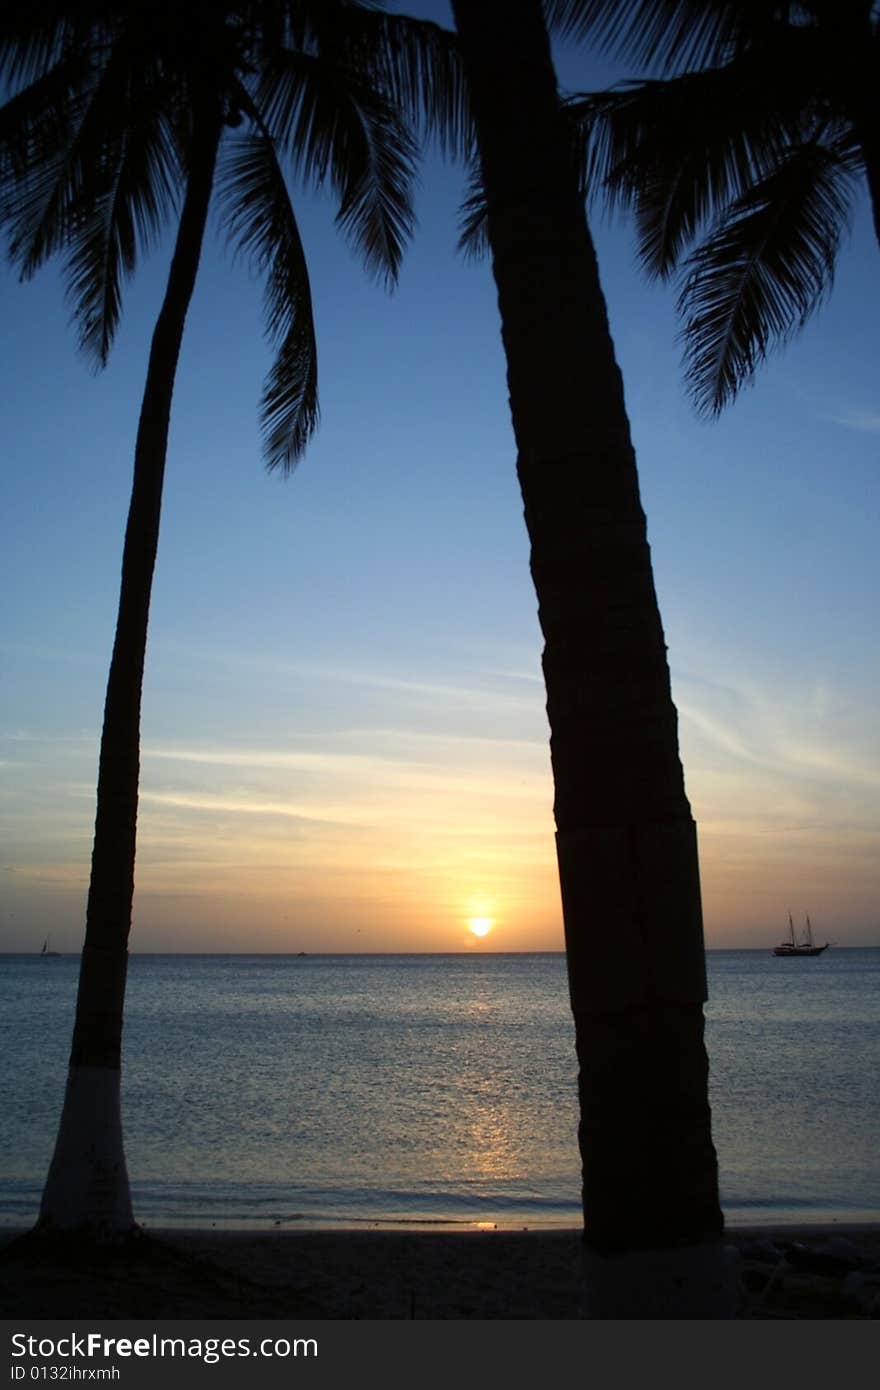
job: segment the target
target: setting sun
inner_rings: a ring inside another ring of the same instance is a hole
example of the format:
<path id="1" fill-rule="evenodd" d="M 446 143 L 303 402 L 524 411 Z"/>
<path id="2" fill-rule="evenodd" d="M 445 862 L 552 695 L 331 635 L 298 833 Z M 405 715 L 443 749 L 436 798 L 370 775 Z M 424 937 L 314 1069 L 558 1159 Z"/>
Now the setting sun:
<path id="1" fill-rule="evenodd" d="M 486 917 L 474 917 L 469 919 L 468 926 L 472 934 L 478 937 L 485 937 L 490 931 L 494 923 L 494 919 Z"/>

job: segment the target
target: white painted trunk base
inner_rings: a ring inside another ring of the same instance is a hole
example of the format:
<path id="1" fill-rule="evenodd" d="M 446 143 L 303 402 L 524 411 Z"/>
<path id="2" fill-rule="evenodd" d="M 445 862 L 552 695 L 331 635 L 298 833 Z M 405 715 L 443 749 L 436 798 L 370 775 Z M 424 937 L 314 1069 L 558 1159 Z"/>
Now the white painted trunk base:
<path id="1" fill-rule="evenodd" d="M 738 1250 L 719 1241 L 678 1248 L 645 1250 L 603 1257 L 590 1250 L 584 1250 L 585 1298 L 585 1317 L 589 1319 L 731 1319 L 734 1315 Z"/>
<path id="2" fill-rule="evenodd" d="M 135 1229 L 129 1183 L 123 1147 L 120 1096 L 120 1071 L 94 1067 L 71 1067 L 69 1073 L 57 1140 L 41 1203 L 38 1229 L 61 1232 L 88 1231 L 100 1237 L 128 1234 Z"/>

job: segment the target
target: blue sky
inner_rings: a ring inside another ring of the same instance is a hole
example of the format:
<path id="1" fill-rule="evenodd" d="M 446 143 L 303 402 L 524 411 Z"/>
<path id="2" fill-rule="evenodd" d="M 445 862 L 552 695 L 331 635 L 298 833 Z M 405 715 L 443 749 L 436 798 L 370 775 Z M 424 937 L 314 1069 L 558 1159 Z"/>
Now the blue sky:
<path id="1" fill-rule="evenodd" d="M 392 297 L 369 281 L 334 228 L 329 200 L 295 197 L 313 278 L 323 423 L 299 470 L 286 482 L 262 469 L 256 406 L 269 357 L 261 335 L 261 287 L 210 236 L 178 371 L 145 686 L 134 950 L 554 949 L 562 947 L 540 651 L 490 267 L 454 252 L 463 174 L 429 158 L 420 177 L 419 229 Z M 840 945 L 878 944 L 878 468 L 880 412 L 876 383 L 878 252 L 864 203 L 841 258 L 833 297 L 809 326 L 716 423 L 698 421 L 682 389 L 672 292 L 646 283 L 636 266 L 630 227 L 595 223 L 600 266 L 633 429 L 677 705 L 688 790 L 700 830 L 707 944 L 769 946 L 786 930 L 788 908 Z M 107 369 L 96 377 L 78 354 L 54 267 L 24 287 L 3 267 L 0 368 L 5 385 L 0 660 L 0 948 L 33 950 L 49 931 L 58 949 L 79 949 L 84 921 L 98 741 L 140 392 L 168 254 L 151 257 L 127 291 L 122 325 Z M 564 53 L 559 68 L 568 85 L 597 85 L 606 75 L 580 55 Z M 470 917 L 492 917 L 494 930 L 479 942 L 466 928 Z"/>

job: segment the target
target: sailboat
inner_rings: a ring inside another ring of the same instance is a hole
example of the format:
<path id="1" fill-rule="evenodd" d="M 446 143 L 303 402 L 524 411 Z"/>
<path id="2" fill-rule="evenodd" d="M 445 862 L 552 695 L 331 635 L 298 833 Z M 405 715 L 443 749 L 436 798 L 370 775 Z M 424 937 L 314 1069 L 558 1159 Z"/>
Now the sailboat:
<path id="1" fill-rule="evenodd" d="M 773 955 L 780 957 L 808 957 L 817 956 L 829 948 L 830 943 L 819 945 L 814 944 L 809 916 L 807 914 L 805 931 L 801 942 L 796 939 L 795 930 L 791 914 L 789 912 L 790 939 L 774 947 Z"/>
<path id="2" fill-rule="evenodd" d="M 57 951 L 50 949 L 50 937 L 47 936 L 39 953 L 41 958 L 57 957 L 61 954 Z"/>

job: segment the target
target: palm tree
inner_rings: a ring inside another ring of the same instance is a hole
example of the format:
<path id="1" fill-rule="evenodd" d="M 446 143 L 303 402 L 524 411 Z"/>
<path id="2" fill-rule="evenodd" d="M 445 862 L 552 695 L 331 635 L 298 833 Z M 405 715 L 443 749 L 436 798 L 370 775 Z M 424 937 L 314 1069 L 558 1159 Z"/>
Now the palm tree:
<path id="1" fill-rule="evenodd" d="M 212 200 L 232 246 L 248 256 L 264 276 L 267 331 L 278 352 L 265 384 L 261 408 L 267 465 L 288 472 L 300 457 L 318 419 L 316 349 L 306 260 L 283 171 L 286 164 L 313 186 L 330 185 L 339 203 L 337 220 L 371 271 L 393 282 L 412 223 L 410 195 L 415 147 L 409 114 L 422 105 L 432 120 L 454 131 L 459 93 L 454 55 L 441 30 L 395 18 L 352 0 L 216 4 L 213 0 L 134 0 L 73 6 L 51 0 L 9 0 L 0 19 L 0 78 L 13 93 L 0 110 L 0 222 L 7 233 L 10 257 L 27 279 L 53 255 L 61 255 L 82 349 L 104 364 L 120 314 L 122 281 L 134 271 L 138 256 L 170 224 L 176 234 L 165 295 L 156 321 L 136 440 L 133 488 L 124 545 L 118 618 L 105 703 L 87 920 L 65 1102 L 37 1226 L 42 1232 L 75 1231 L 103 1239 L 123 1237 L 135 1229 L 120 1122 L 120 1054 L 127 956 L 134 886 L 141 690 L 173 386 L 181 342 Z"/>
<path id="2" fill-rule="evenodd" d="M 542 631 L 565 937 L 578 1054 L 588 1313 L 598 1317 L 725 1316 L 728 1311 L 715 1152 L 711 1141 L 703 1012 L 706 988 L 696 833 L 684 787 L 668 668 L 625 405 L 571 147 L 560 105 L 541 0 L 452 0 L 475 126 L 508 373 L 509 396 Z"/>
<path id="3" fill-rule="evenodd" d="M 585 150 L 590 192 L 636 211 L 640 260 L 650 275 L 666 279 L 678 272 L 687 384 L 699 411 L 715 415 L 732 400 L 770 351 L 800 330 L 831 288 L 837 252 L 863 179 L 867 182 L 877 239 L 880 244 L 880 8 L 875 0 L 796 0 L 636 0 L 625 6 L 610 0 L 555 0 L 554 9 L 564 27 L 662 75 L 571 101 L 571 115 Z"/>

